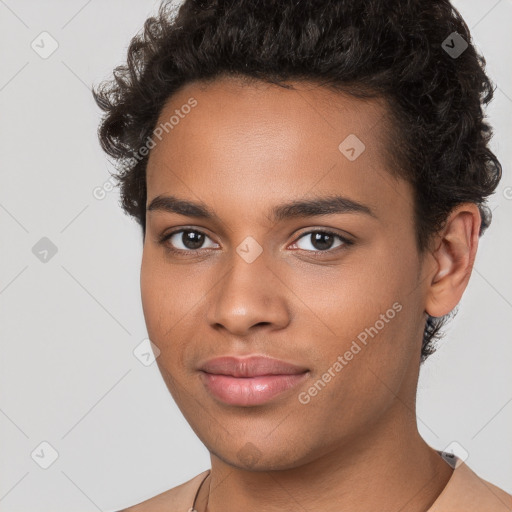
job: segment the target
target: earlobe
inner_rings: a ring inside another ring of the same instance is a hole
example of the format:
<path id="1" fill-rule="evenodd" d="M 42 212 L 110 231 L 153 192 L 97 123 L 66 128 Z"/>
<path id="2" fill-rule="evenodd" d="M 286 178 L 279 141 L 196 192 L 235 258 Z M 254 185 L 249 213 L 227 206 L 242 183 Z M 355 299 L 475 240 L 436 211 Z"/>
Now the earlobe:
<path id="1" fill-rule="evenodd" d="M 437 268 L 430 282 L 427 297 L 425 311 L 430 315 L 436 317 L 444 316 L 452 311 L 459 302 L 469 281 L 477 251 L 481 219 L 477 204 L 465 203 L 457 207 L 452 211 L 438 236 L 439 242 L 436 249 L 432 254 Z"/>

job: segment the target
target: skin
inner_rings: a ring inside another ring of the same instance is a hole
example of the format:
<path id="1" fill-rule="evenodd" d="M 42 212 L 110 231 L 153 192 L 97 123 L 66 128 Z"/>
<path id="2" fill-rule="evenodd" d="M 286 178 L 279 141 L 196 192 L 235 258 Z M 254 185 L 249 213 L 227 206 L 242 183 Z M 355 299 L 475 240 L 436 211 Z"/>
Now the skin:
<path id="1" fill-rule="evenodd" d="M 208 206 L 219 218 L 205 219 L 157 210 L 148 211 L 141 272 L 142 303 L 149 337 L 161 352 L 156 360 L 165 382 L 184 416 L 211 454 L 211 476 L 200 490 L 197 511 L 250 512 L 291 510 L 425 512 L 448 483 L 452 470 L 419 435 L 415 410 L 422 334 L 427 312 L 437 317 L 448 313 L 457 305 L 467 285 L 477 249 L 480 218 L 476 204 L 462 204 L 454 210 L 426 253 L 420 254 L 416 246 L 412 188 L 406 181 L 392 177 L 384 149 L 386 126 L 386 104 L 378 99 L 363 101 L 313 85 L 294 83 L 295 91 L 260 82 L 245 84 L 233 78 L 220 78 L 210 83 L 190 83 L 173 96 L 162 111 L 159 122 L 164 122 L 192 96 L 199 104 L 151 149 L 147 171 L 148 206 L 156 196 L 172 195 Z M 298 387 L 258 407 L 229 406 L 214 399 L 200 380 L 198 367 L 209 358 L 225 355 L 267 355 L 309 368 L 307 379 Z M 269 217 L 270 208 L 292 200 L 319 197 L 339 194 L 370 207 L 376 217 L 356 212 L 275 221 Z M 403 307 L 306 405 L 297 400 L 300 392 L 307 391 L 349 348 L 358 335 L 376 321 L 397 302 Z M 184 246 L 182 232 L 161 244 L 157 238 L 180 228 L 196 229 L 207 235 L 200 249 Z M 319 250 L 308 232 L 328 229 L 355 242 L 350 246 L 335 238 L 330 249 Z M 355 161 L 348 160 L 337 147 L 349 134 L 356 134 L 367 148 Z M 235 250 L 250 235 L 263 250 L 251 264 L 244 260 Z M 159 510 L 153 499 L 129 510 Z M 163 494 L 157 503 L 169 507 L 173 496 Z M 178 256 L 165 249 L 173 246 L 189 253 Z"/>

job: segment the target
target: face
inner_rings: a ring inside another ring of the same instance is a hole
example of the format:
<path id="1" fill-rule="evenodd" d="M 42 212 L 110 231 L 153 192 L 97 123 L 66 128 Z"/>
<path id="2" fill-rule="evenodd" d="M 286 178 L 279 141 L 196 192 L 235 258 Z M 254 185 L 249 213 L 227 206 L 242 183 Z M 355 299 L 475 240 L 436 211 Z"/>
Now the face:
<path id="1" fill-rule="evenodd" d="M 375 425 L 399 420 L 405 409 L 397 404 L 414 400 L 425 314 L 424 272 L 415 242 L 412 189 L 408 183 L 391 176 L 385 152 L 387 121 L 385 105 L 377 100 L 362 101 L 317 86 L 294 83 L 294 91 L 263 83 L 246 84 L 224 77 L 207 85 L 196 82 L 188 85 L 171 98 L 162 111 L 157 125 L 168 123 L 151 150 L 147 170 L 147 223 L 141 271 L 142 302 L 149 337 L 161 352 L 156 363 L 181 412 L 210 452 L 233 466 L 265 470 L 297 467 L 349 443 L 362 442 Z M 272 357 L 307 370 L 290 387 L 261 403 L 228 403 L 212 392 L 200 368 L 209 360 L 220 356 L 246 357 L 256 355 Z M 167 196 L 193 203 L 204 209 L 178 208 Z"/>

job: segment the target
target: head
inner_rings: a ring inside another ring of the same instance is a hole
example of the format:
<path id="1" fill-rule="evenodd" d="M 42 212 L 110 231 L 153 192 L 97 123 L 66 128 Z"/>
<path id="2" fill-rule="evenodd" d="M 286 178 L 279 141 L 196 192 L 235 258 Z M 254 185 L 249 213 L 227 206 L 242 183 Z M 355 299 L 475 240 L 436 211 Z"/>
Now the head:
<path id="1" fill-rule="evenodd" d="M 142 302 L 149 336 L 162 352 L 157 360 L 163 377 L 181 410 L 209 450 L 239 465 L 247 442 L 256 449 L 262 467 L 285 467 L 307 460 L 391 414 L 397 399 L 413 404 L 419 366 L 433 351 L 442 325 L 458 304 L 469 279 L 480 236 L 491 222 L 485 199 L 496 190 L 502 167 L 488 146 L 491 134 L 482 109 L 492 98 L 493 88 L 484 71 L 484 60 L 474 49 L 467 26 L 448 0 L 418 1 L 283 1 L 278 8 L 268 0 L 185 1 L 176 14 L 166 2 L 129 46 L 127 64 L 116 68 L 114 80 L 101 84 L 93 93 L 105 115 L 99 131 L 101 145 L 118 162 L 122 207 L 141 224 L 144 243 L 141 277 Z M 296 399 L 284 398 L 260 407 L 229 408 L 211 399 L 198 377 L 198 367 L 209 358 L 228 354 L 265 354 L 307 367 L 310 379 Z M 456 58 L 445 50 L 442 43 L 456 31 L 469 45 Z M 283 439 L 297 439 L 285 449 Z"/>

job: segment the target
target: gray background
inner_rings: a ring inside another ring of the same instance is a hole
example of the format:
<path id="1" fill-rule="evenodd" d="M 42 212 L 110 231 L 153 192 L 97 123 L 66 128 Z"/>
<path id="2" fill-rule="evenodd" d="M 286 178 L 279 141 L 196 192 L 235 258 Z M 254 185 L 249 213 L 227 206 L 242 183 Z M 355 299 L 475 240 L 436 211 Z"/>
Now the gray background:
<path id="1" fill-rule="evenodd" d="M 113 511 L 165 491 L 210 467 L 208 453 L 182 417 L 162 381 L 155 363 L 145 367 L 132 352 L 147 337 L 140 302 L 139 273 L 142 248 L 140 228 L 120 211 L 117 188 L 97 200 L 92 193 L 98 187 L 108 188 L 110 166 L 95 137 L 100 115 L 89 88 L 110 75 L 112 68 L 123 61 L 128 43 L 159 3 L 110 0 L 27 1 L 0 0 L 0 131 L 1 156 L 0 219 L 1 226 L 0 305 L 0 511 Z M 511 153 L 512 85 L 511 46 L 512 0 L 461 0 L 455 2 L 470 26 L 475 42 L 488 61 L 488 72 L 499 87 L 488 113 L 496 133 L 492 145 L 504 165 L 504 179 L 490 204 L 494 211 L 494 223 L 481 240 L 473 276 L 443 345 L 422 369 L 418 401 L 419 431 L 432 446 L 442 450 L 454 441 L 456 454 L 468 453 L 467 464 L 480 475 L 512 493 L 512 379 L 510 370 L 512 357 L 512 272 L 510 263 L 512 251 L 512 194 Z M 58 248 L 44 263 L 33 252 L 33 247 L 45 236 Z M 43 52 L 52 48 L 45 30 L 59 44 L 56 52 L 44 59 L 30 46 L 33 40 Z M 46 440 L 59 454 L 55 462 L 45 470 L 40 465 L 50 462 L 51 450 L 39 444 Z"/>

